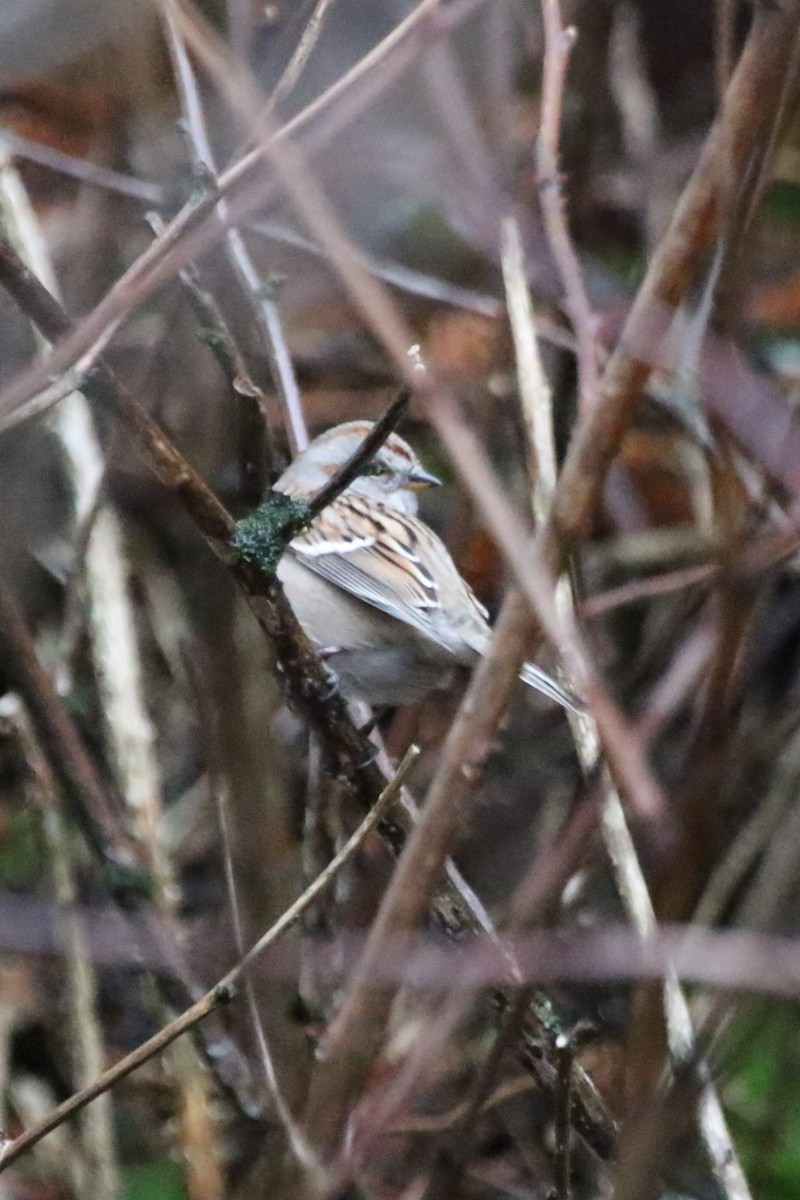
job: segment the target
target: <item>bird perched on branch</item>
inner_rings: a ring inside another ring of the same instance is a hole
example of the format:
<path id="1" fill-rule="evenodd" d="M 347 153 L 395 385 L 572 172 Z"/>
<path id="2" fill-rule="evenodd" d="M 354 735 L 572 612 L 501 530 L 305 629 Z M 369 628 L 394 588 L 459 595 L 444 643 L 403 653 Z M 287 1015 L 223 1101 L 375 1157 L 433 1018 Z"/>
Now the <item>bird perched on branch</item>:
<path id="1" fill-rule="evenodd" d="M 407 442 L 392 433 L 360 474 L 300 535 L 291 541 L 276 570 L 301 625 L 332 666 L 347 693 L 375 706 L 413 703 L 430 691 L 448 687 L 455 666 L 470 667 L 486 649 L 491 633 L 487 612 L 462 578 L 442 540 L 417 515 L 417 493 L 440 482 L 425 469 Z M 368 421 L 351 421 L 333 428 L 318 437 L 294 460 L 275 485 L 275 490 L 299 500 L 310 500 L 352 456 L 373 427 Z M 520 673 L 524 682 L 565 707 L 579 711 L 579 703 L 544 672 L 528 662 Z"/>

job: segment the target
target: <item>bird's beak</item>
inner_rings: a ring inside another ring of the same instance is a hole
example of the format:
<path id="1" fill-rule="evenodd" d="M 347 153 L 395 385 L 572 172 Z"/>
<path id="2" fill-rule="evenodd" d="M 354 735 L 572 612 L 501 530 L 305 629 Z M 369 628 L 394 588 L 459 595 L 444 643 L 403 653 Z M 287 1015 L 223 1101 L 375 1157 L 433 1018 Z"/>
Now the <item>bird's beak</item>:
<path id="1" fill-rule="evenodd" d="M 417 491 L 427 490 L 432 487 L 436 487 L 441 486 L 442 482 L 439 478 L 420 467 L 414 467 L 408 476 L 406 485 L 410 490 Z"/>

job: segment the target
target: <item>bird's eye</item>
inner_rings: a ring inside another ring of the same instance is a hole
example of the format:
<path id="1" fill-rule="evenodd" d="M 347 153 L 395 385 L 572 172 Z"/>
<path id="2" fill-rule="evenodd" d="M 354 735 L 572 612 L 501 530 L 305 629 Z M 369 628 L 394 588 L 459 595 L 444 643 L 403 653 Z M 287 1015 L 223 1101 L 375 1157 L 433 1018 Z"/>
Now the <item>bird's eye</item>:
<path id="1" fill-rule="evenodd" d="M 375 477 L 388 475 L 390 471 L 386 464 L 379 460 L 372 460 L 363 467 L 360 474 L 365 477 Z"/>

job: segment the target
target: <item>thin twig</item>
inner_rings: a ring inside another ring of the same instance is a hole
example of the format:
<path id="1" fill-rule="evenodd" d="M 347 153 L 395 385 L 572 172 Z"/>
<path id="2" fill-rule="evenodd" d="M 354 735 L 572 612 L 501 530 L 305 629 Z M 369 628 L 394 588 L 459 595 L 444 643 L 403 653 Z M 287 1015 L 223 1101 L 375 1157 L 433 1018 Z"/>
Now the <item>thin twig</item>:
<path id="1" fill-rule="evenodd" d="M 543 523 L 548 516 L 557 473 L 553 432 L 551 392 L 539 354 L 533 306 L 526 278 L 523 247 L 518 222 L 509 216 L 501 224 L 501 257 L 511 329 L 514 345 L 520 401 L 527 434 L 526 445 L 532 489 L 532 510 L 537 524 Z"/>
<path id="2" fill-rule="evenodd" d="M 229 228 L 225 233 L 226 251 L 245 302 L 261 333 L 268 360 L 273 385 L 280 399 L 286 433 L 294 454 L 306 447 L 308 438 L 300 395 L 277 304 L 266 288 L 253 263 L 239 229 Z M 188 55 L 177 14 L 177 7 L 169 0 L 163 0 L 162 9 L 166 36 L 186 125 L 196 162 L 212 191 L 218 193 L 219 183 L 197 83 Z M 221 222 L 228 214 L 227 200 L 220 198 L 216 213 Z M 252 405 L 252 397 L 240 396 L 240 406 Z"/>
<path id="3" fill-rule="evenodd" d="M 257 447 L 261 445 L 270 420 L 271 405 L 263 388 L 256 383 L 242 351 L 225 316 L 215 298 L 203 285 L 195 267 L 188 266 L 179 271 L 179 278 L 198 322 L 197 336 L 208 348 L 218 363 L 232 396 L 238 400 L 237 442 L 239 473 L 239 502 L 256 504 L 262 499 L 264 488 L 263 469 L 257 458 Z M 158 236 L 167 228 L 158 215 L 152 212 L 147 215 L 148 223 Z M 254 401 L 260 416 L 253 413 Z"/>
<path id="4" fill-rule="evenodd" d="M 304 27 L 303 32 L 290 59 L 272 91 L 263 115 L 269 118 L 294 89 L 320 36 L 327 13 L 334 0 L 318 0 Z"/>
<path id="5" fill-rule="evenodd" d="M 542 119 L 536 149 L 536 160 L 540 201 L 546 234 L 564 289 L 566 306 L 576 335 L 580 406 L 586 411 L 596 400 L 598 372 L 596 334 L 596 320 L 590 305 L 579 260 L 570 235 L 558 168 L 558 155 L 564 82 L 570 52 L 576 36 L 575 29 L 562 27 L 558 0 L 542 0 L 545 48 L 542 90 Z"/>
<path id="6" fill-rule="evenodd" d="M 592 619 L 606 615 L 621 607 L 681 591 L 704 584 L 710 587 L 718 578 L 724 569 L 716 564 L 709 563 L 697 566 L 683 568 L 642 579 L 635 579 L 608 590 L 587 596 L 579 602 L 579 610 L 582 617 Z"/>
<path id="7" fill-rule="evenodd" d="M 166 189 L 157 183 L 139 179 L 68 154 L 54 147 L 25 137 L 5 126 L 0 131 L 0 141 L 15 158 L 20 158 L 36 163 L 61 174 L 91 185 L 123 195 L 149 205 L 160 207 L 164 205 L 167 199 Z"/>
<path id="8" fill-rule="evenodd" d="M 470 240 L 476 245 L 490 248 L 490 253 L 495 254 L 498 220 L 506 200 L 501 173 L 498 169 L 495 147 L 490 146 L 488 133 L 474 111 L 460 58 L 451 42 L 441 40 L 433 44 L 421 63 L 421 76 L 429 96 L 431 110 L 445 134 L 448 158 L 452 162 L 450 184 L 461 212 L 460 223 L 468 222 Z"/>
<path id="9" fill-rule="evenodd" d="M 332 882 L 342 868 L 359 848 L 366 837 L 395 802 L 403 781 L 419 756 L 418 748 L 411 746 L 401 761 L 393 778 L 387 785 L 371 810 L 325 870 L 260 938 L 226 975 L 199 1000 L 143 1044 L 104 1073 L 90 1085 L 63 1102 L 43 1121 L 7 1143 L 0 1152 L 0 1171 L 4 1170 L 30 1148 L 100 1095 L 172 1044 L 176 1039 L 199 1023 L 218 1006 L 230 1002 L 240 979 L 251 963 L 290 928 Z"/>
<path id="10" fill-rule="evenodd" d="M 660 132 L 659 107 L 646 64 L 640 37 L 640 10 L 627 1 L 615 6 L 609 46 L 609 88 L 618 110 L 622 136 L 628 158 L 635 172 L 641 195 L 640 208 L 642 213 L 646 250 L 650 250 L 662 232 L 666 206 L 673 198 L 665 193 L 670 185 L 668 175 L 661 167 L 658 153 Z"/>
<path id="11" fill-rule="evenodd" d="M 580 602 L 581 615 L 591 618 L 600 616 L 618 607 L 705 584 L 709 587 L 723 580 L 746 584 L 763 577 L 766 572 L 796 555 L 800 544 L 800 530 L 795 519 L 790 518 L 788 525 L 766 533 L 759 530 L 752 538 L 745 539 L 727 553 L 724 564 L 710 562 L 687 566 L 650 577 L 634 579 L 609 590 L 585 597 Z M 713 554 L 713 542 L 705 553 Z"/>
<path id="12" fill-rule="evenodd" d="M 787 760 L 783 765 L 782 778 L 776 782 L 775 788 L 791 796 L 792 802 L 784 811 L 777 831 L 770 840 L 755 877 L 738 907 L 737 918 L 740 924 L 746 928 L 760 930 L 769 929 L 779 915 L 786 912 L 797 887 L 797 840 L 800 829 L 800 804 L 797 799 L 797 782 L 800 771 L 798 745 L 796 741 L 787 752 Z"/>
<path id="13" fill-rule="evenodd" d="M 118 330 L 119 323 L 113 323 L 86 353 L 79 358 L 73 367 L 60 376 L 50 385 L 26 402 L 0 418 L 0 435 L 22 423 L 51 409 L 75 392 L 82 389 L 85 378 L 92 370 L 97 360 L 105 351 L 109 343 Z"/>
<path id="14" fill-rule="evenodd" d="M 798 775 L 800 768 L 800 741 L 796 734 L 775 764 L 773 778 L 767 795 L 740 829 L 711 875 L 692 917 L 693 922 L 711 928 L 721 920 L 736 891 L 747 877 L 765 847 L 774 846 L 776 850 L 767 852 L 743 903 L 739 908 L 739 919 L 751 921 L 756 913 L 760 917 L 767 907 L 762 903 L 768 899 L 770 908 L 782 908 L 784 895 L 796 884 L 796 872 L 788 872 L 782 864 L 790 859 L 782 848 L 792 844 L 787 841 L 786 829 L 791 827 L 790 807 L 796 795 Z M 783 825 L 784 836 L 776 838 L 775 833 Z M 791 881 L 788 889 L 784 882 L 787 878 Z"/>
<path id="15" fill-rule="evenodd" d="M 265 154 L 278 179 L 311 231 L 322 243 L 369 325 L 379 333 L 384 344 L 391 353 L 401 379 L 423 391 L 421 377 L 416 374 L 408 353 L 415 340 L 409 333 L 406 323 L 385 288 L 372 278 L 362 263 L 358 252 L 296 144 L 290 138 L 282 138 L 279 148 L 274 138 L 265 143 Z M 255 127 L 252 114 L 257 105 L 260 92 L 252 80 L 240 70 L 232 73 L 229 51 L 208 22 L 193 8 L 176 0 L 161 0 L 175 14 L 182 36 L 201 61 L 222 93 L 252 133 L 263 137 L 263 130 Z"/>
<path id="16" fill-rule="evenodd" d="M 416 270 L 396 261 L 364 255 L 363 262 L 369 272 L 399 290 L 423 297 L 451 307 L 464 309 L 489 318 L 498 318 L 503 312 L 502 302 L 494 296 L 479 290 L 454 284 L 450 281 Z M 248 231 L 257 236 L 296 248 L 314 257 L 326 260 L 327 256 L 318 244 L 282 223 L 261 218 L 247 224 Z M 542 335 L 567 349 L 574 349 L 574 340 L 568 330 L 556 328 L 552 321 Z"/>
<path id="17" fill-rule="evenodd" d="M 504 1015 L 488 1052 L 480 1064 L 470 1084 L 468 1096 L 455 1115 L 445 1143 L 438 1153 L 423 1200 L 451 1200 L 459 1195 L 459 1185 L 471 1151 L 473 1127 L 479 1116 L 485 1110 L 490 1093 L 506 1052 L 520 1040 L 526 1014 L 531 1004 L 532 992 L 531 988 L 520 988 Z M 439 1044 L 443 1046 L 449 1041 L 464 1007 L 462 1002 L 438 1034 Z"/>
<path id="18" fill-rule="evenodd" d="M 213 296 L 202 284 L 197 270 L 190 265 L 179 271 L 179 277 L 200 324 L 198 335 L 215 357 L 227 382 L 234 393 L 241 392 L 255 397 L 265 419 L 269 416 L 266 394 L 253 380 L 240 348 L 220 307 Z M 156 235 L 162 236 L 167 226 L 157 213 L 148 213 L 147 220 Z"/>
<path id="19" fill-rule="evenodd" d="M 322 1171 L 320 1166 L 302 1131 L 293 1116 L 279 1083 L 274 1061 L 267 1039 L 252 979 L 247 975 L 243 983 L 244 992 L 264 1071 L 264 1075 L 275 1113 L 283 1129 L 288 1144 L 297 1161 L 305 1171 Z M 242 921 L 233 865 L 226 795 L 222 787 L 216 787 L 215 792 L 220 837 L 222 845 L 226 885 L 234 930 L 237 953 L 241 959 L 245 953 Z"/>

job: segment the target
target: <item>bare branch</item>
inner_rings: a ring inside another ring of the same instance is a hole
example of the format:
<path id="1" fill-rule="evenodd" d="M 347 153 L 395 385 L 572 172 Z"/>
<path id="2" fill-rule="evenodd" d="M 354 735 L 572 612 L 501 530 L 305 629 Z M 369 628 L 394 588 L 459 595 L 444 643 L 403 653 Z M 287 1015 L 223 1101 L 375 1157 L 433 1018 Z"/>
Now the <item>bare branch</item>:
<path id="1" fill-rule="evenodd" d="M 558 167 L 558 154 L 564 81 L 570 52 L 576 36 L 576 29 L 562 27 L 558 0 L 542 0 L 545 51 L 542 90 L 542 113 L 540 130 L 536 148 L 536 158 L 540 201 L 546 234 L 564 289 L 566 306 L 576 334 L 580 406 L 588 409 L 596 399 L 598 374 L 596 332 L 596 321 L 589 302 L 578 257 L 570 235 Z"/>
<path id="2" fill-rule="evenodd" d="M 514 344 L 520 400 L 527 433 L 526 445 L 532 489 L 532 509 L 537 525 L 547 521 L 557 476 L 552 417 L 552 396 L 539 354 L 532 302 L 526 280 L 523 250 L 518 223 L 512 218 L 505 218 L 501 228 L 501 254 L 509 317 Z"/>
<path id="3" fill-rule="evenodd" d="M 0 141 L 12 156 L 36 163 L 54 171 L 88 184 L 126 196 L 148 205 L 161 207 L 167 199 L 165 189 L 157 183 L 139 179 L 68 154 L 56 148 L 25 137 L 9 128 L 3 128 L 0 132 Z"/>
<path id="4" fill-rule="evenodd" d="M 263 389 L 255 383 L 241 350 L 225 317 L 213 296 L 203 287 L 196 268 L 187 266 L 178 273 L 190 304 L 199 322 L 198 337 L 205 342 L 216 359 L 233 394 L 245 394 L 255 399 L 265 421 L 269 420 L 268 401 Z M 156 213 L 150 213 L 146 219 L 157 236 L 161 236 L 167 227 Z"/>
<path id="5" fill-rule="evenodd" d="M 269 294 L 253 263 L 239 229 L 229 228 L 224 234 L 227 252 L 243 297 L 261 333 L 268 358 L 272 381 L 280 399 L 286 432 L 294 454 L 306 447 L 308 439 L 301 399 L 277 304 Z M 219 183 L 197 83 L 186 49 L 177 17 L 177 7 L 169 0 L 163 0 L 164 26 L 187 129 L 195 157 L 196 168 L 200 168 L 208 186 L 219 196 Z M 216 212 L 221 221 L 225 221 L 229 211 L 227 201 L 220 197 Z M 252 405 L 252 397 L 240 394 L 240 406 Z"/>
<path id="6" fill-rule="evenodd" d="M 264 117 L 270 117 L 290 94 L 296 85 L 320 36 L 328 10 L 335 0 L 318 0 L 304 27 L 303 32 L 288 63 L 273 89 L 264 113 Z"/>

